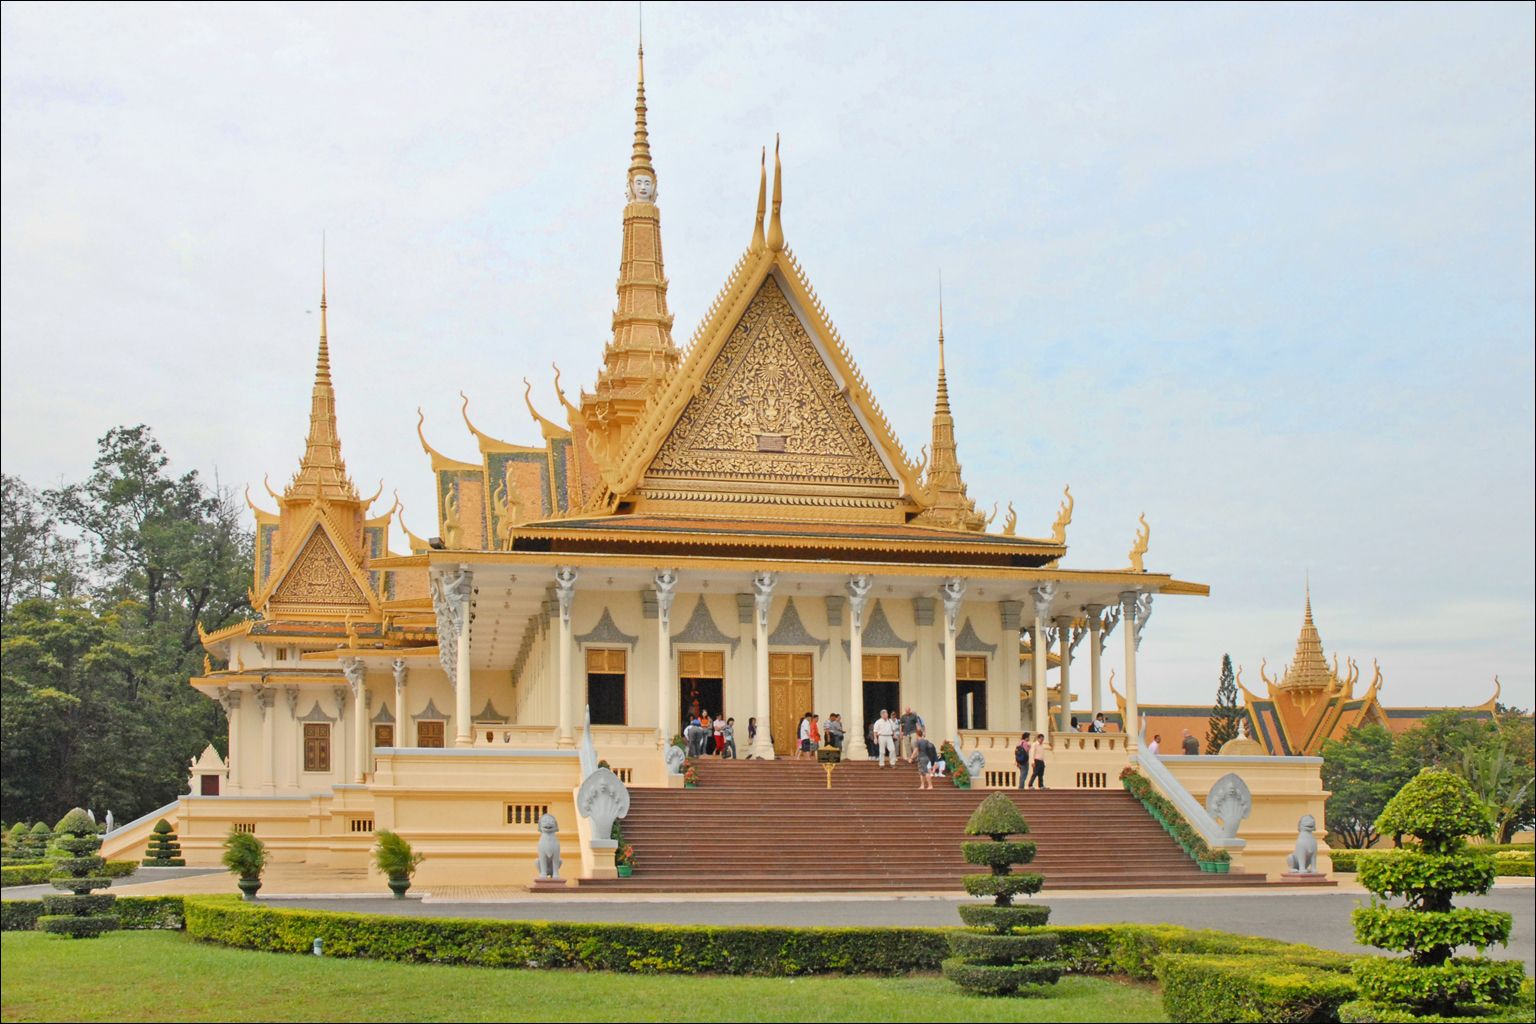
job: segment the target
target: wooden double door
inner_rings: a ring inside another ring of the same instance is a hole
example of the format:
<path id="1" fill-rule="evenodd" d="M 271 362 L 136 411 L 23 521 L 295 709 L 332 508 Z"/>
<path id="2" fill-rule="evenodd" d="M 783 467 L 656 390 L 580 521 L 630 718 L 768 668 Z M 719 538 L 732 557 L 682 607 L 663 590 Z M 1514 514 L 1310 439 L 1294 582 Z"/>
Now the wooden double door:
<path id="1" fill-rule="evenodd" d="M 770 694 L 770 727 L 775 753 L 779 755 L 791 754 L 798 746 L 799 723 L 804 714 L 813 710 L 813 687 L 814 679 L 813 656 L 808 653 L 769 653 Z"/>

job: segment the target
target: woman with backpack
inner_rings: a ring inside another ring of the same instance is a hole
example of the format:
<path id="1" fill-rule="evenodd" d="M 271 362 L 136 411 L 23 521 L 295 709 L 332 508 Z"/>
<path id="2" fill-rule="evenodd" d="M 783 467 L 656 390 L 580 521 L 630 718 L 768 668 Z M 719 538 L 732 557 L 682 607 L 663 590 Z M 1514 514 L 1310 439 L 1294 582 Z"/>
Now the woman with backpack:
<path id="1" fill-rule="evenodd" d="M 1030 737 L 1029 733 L 1024 733 L 1014 751 L 1015 760 L 1018 770 L 1018 779 L 1017 788 L 1021 790 L 1026 789 L 1030 771 Z"/>

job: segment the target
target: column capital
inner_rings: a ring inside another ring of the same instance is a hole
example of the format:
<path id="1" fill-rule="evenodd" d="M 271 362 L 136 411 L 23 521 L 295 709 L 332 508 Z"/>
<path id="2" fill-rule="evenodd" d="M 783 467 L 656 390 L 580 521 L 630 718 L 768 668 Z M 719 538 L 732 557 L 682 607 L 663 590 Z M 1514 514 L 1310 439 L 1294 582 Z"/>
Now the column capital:
<path id="1" fill-rule="evenodd" d="M 1139 597 L 1141 596 L 1139 591 L 1132 590 L 1120 593 L 1119 600 L 1123 616 L 1130 622 L 1134 622 L 1137 618 Z"/>
<path id="2" fill-rule="evenodd" d="M 344 720 L 347 698 L 350 688 L 349 686 L 335 686 L 332 693 L 336 703 L 338 721 Z"/>
<path id="3" fill-rule="evenodd" d="M 571 624 L 571 614 L 576 584 L 579 573 L 575 567 L 569 566 L 559 566 L 555 571 L 555 589 L 562 626 L 569 628 Z"/>
<path id="4" fill-rule="evenodd" d="M 849 576 L 845 584 L 851 613 L 851 627 L 856 630 L 862 630 L 862 613 L 873 587 L 872 578 L 867 574 L 855 574 Z"/>
<path id="5" fill-rule="evenodd" d="M 466 564 L 461 564 L 455 573 L 444 576 L 444 583 L 449 599 L 455 602 L 462 602 L 470 600 L 474 594 L 473 579 L 473 570 Z"/>
<path id="6" fill-rule="evenodd" d="M 366 668 L 361 658 L 349 657 L 341 658 L 342 670 L 354 695 L 360 695 L 365 685 L 366 673 Z"/>
<path id="7" fill-rule="evenodd" d="M 761 571 L 755 574 L 752 581 L 754 599 L 758 625 L 763 628 L 767 628 L 772 599 L 772 594 L 778 579 L 778 572 Z"/>
<path id="8" fill-rule="evenodd" d="M 297 717 L 297 712 L 299 697 L 299 688 L 291 686 L 284 689 L 284 695 L 289 711 L 291 717 Z"/>
<path id="9" fill-rule="evenodd" d="M 1023 605 L 1022 601 L 1012 600 L 1000 600 L 998 604 L 1001 620 L 1001 626 L 1004 631 L 1013 632 L 1018 631 L 1021 627 L 1021 620 Z"/>
<path id="10" fill-rule="evenodd" d="M 943 603 L 945 612 L 945 623 L 947 632 L 951 635 L 956 631 L 958 614 L 966 589 L 966 583 L 964 579 L 959 577 L 952 577 L 945 580 L 939 587 L 940 597 Z"/>
<path id="11" fill-rule="evenodd" d="M 1067 613 L 1067 615 L 1056 615 L 1053 620 L 1056 626 L 1064 633 L 1070 629 L 1076 617 Z"/>
<path id="12" fill-rule="evenodd" d="M 670 610 L 676 595 L 676 588 L 678 581 L 678 572 L 674 569 L 666 569 L 656 572 L 653 578 L 653 587 L 656 595 L 657 615 L 663 630 L 667 629 L 670 619 Z"/>
<path id="13" fill-rule="evenodd" d="M 1057 588 L 1055 582 L 1045 582 L 1032 589 L 1031 594 L 1037 621 L 1044 621 L 1050 619 L 1052 607 Z"/>
<path id="14" fill-rule="evenodd" d="M 406 685 L 409 668 L 407 661 L 403 658 L 396 657 L 391 663 L 394 685 L 398 688 Z"/>
<path id="15" fill-rule="evenodd" d="M 1097 620 L 1103 611 L 1104 607 L 1102 604 L 1088 604 L 1083 607 L 1084 613 L 1092 620 Z M 1090 625 L 1094 624 L 1091 620 Z"/>

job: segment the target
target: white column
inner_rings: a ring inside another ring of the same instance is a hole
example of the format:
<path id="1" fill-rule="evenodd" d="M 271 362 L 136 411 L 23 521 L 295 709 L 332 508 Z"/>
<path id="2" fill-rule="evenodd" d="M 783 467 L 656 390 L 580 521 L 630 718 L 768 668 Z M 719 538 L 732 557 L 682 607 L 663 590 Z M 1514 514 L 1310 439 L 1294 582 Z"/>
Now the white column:
<path id="1" fill-rule="evenodd" d="M 332 751 L 331 770 L 344 783 L 348 777 L 348 760 L 345 724 L 346 720 L 348 697 L 350 690 L 349 686 L 333 686 L 333 693 L 336 709 L 336 726 L 332 735 Z"/>
<path id="2" fill-rule="evenodd" d="M 239 762 L 240 750 L 239 736 L 241 724 L 241 694 L 237 691 L 226 691 L 221 701 L 226 712 L 228 727 L 228 742 L 226 764 L 227 772 L 226 779 L 227 789 L 232 792 L 238 791 L 240 784 Z"/>
<path id="3" fill-rule="evenodd" d="M 1070 664 L 1072 657 L 1072 647 L 1071 643 L 1073 618 L 1069 615 L 1057 617 L 1055 621 L 1060 633 L 1060 664 L 1059 668 L 1062 702 L 1058 722 L 1058 729 L 1063 732 L 1070 731 L 1071 704 L 1070 687 Z"/>
<path id="4" fill-rule="evenodd" d="M 256 692 L 262 725 L 262 744 L 264 763 L 262 769 L 262 788 L 264 793 L 271 794 L 275 791 L 276 756 L 275 747 L 275 695 L 270 688 L 265 687 Z"/>
<path id="5" fill-rule="evenodd" d="M 758 733 L 752 751 L 754 757 L 768 761 L 775 758 L 771 737 L 771 716 L 768 639 L 768 624 L 772 601 L 772 593 L 777 580 L 777 572 L 760 572 L 753 576 L 754 602 L 756 689 L 756 715 L 758 719 Z"/>
<path id="6" fill-rule="evenodd" d="M 472 573 L 467 566 L 461 566 L 457 574 L 447 583 L 447 597 L 451 610 L 451 616 L 457 628 L 454 677 L 455 699 L 455 745 L 463 748 L 473 744 L 472 675 L 471 640 L 474 589 Z"/>
<path id="7" fill-rule="evenodd" d="M 368 718 L 366 708 L 366 668 L 360 658 L 342 658 L 342 667 L 351 692 L 354 718 L 353 729 L 354 738 L 352 756 L 351 782 L 363 783 L 366 769 L 366 752 L 368 744 Z"/>
<path id="8" fill-rule="evenodd" d="M 1103 640 L 1101 615 L 1104 608 L 1100 605 L 1090 604 L 1084 609 L 1088 619 L 1090 654 L 1091 692 L 1091 714 L 1095 719 L 1102 709 L 1101 657 Z"/>
<path id="9" fill-rule="evenodd" d="M 1022 635 L 1022 602 L 1010 600 L 998 601 L 1002 629 L 1001 648 L 1001 664 L 1002 684 L 1000 688 L 1004 696 L 1003 707 L 994 713 L 995 728 L 1015 734 L 1022 730 L 1022 713 L 1020 693 L 1020 656 Z"/>
<path id="10" fill-rule="evenodd" d="M 848 703 L 849 717 L 845 725 L 844 758 L 848 760 L 868 761 L 868 750 L 864 738 L 864 717 L 862 649 L 863 612 L 872 588 L 872 579 L 866 574 L 849 576 L 846 586 L 849 602 L 849 659 L 850 691 Z"/>
<path id="11" fill-rule="evenodd" d="M 1136 656 L 1138 625 L 1138 592 L 1130 591 L 1120 594 L 1125 650 L 1125 708 L 1124 725 L 1128 750 L 1135 750 L 1139 744 L 1139 711 L 1137 699 Z"/>
<path id="12" fill-rule="evenodd" d="M 1045 624 L 1050 618 L 1051 606 L 1055 591 L 1055 583 L 1047 583 L 1034 588 L 1032 593 L 1034 606 L 1032 657 L 1034 721 L 1034 732 L 1049 733 L 1048 696 L 1046 690 L 1049 653 L 1045 636 Z"/>
<path id="13" fill-rule="evenodd" d="M 411 738 L 407 738 L 407 685 L 408 665 L 404 658 L 395 658 L 391 666 L 393 675 L 395 694 L 394 711 L 395 715 L 394 742 L 395 747 L 404 747 L 413 745 Z"/>
<path id="14" fill-rule="evenodd" d="M 575 567 L 563 566 L 556 570 L 556 595 L 559 605 L 559 627 L 557 636 L 559 676 L 559 710 L 557 744 L 563 747 L 574 747 L 574 688 L 572 666 L 573 635 L 572 630 L 572 609 L 578 572 Z"/>
<path id="15" fill-rule="evenodd" d="M 297 790 L 302 766 L 302 730 L 298 721 L 298 713 L 299 691 L 297 687 L 286 687 L 284 693 L 288 714 L 288 724 L 285 731 L 288 736 L 285 777 L 286 788 Z"/>
<path id="16" fill-rule="evenodd" d="M 947 738 L 953 741 L 958 752 L 960 748 L 958 732 L 958 706 L 955 645 L 957 632 L 958 614 L 966 587 L 965 580 L 958 578 L 950 578 L 940 585 L 940 595 L 944 609 L 944 686 L 942 700 L 942 715 L 939 720 L 943 731 L 939 733 L 940 740 Z"/>
<path id="17" fill-rule="evenodd" d="M 674 709 L 674 701 L 678 699 L 678 685 L 672 676 L 670 642 L 670 609 L 674 601 L 678 575 L 675 570 L 664 570 L 654 574 L 654 584 L 657 600 L 657 685 L 658 745 L 663 751 L 673 735 L 672 730 L 677 727 L 680 712 Z"/>

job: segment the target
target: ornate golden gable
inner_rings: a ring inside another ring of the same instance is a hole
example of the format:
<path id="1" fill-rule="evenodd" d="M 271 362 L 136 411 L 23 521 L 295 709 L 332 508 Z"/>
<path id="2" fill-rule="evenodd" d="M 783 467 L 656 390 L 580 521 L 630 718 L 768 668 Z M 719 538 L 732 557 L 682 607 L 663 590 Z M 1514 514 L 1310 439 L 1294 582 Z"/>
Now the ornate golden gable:
<path id="1" fill-rule="evenodd" d="M 774 276 L 764 280 L 650 464 L 640 488 L 642 497 L 654 500 L 747 501 L 744 488 L 750 487 L 752 501 L 806 505 L 829 504 L 845 507 L 893 508 L 900 492 L 898 485 Z"/>
<path id="2" fill-rule="evenodd" d="M 355 578 L 351 569 L 322 526 L 316 522 L 303 548 L 272 594 L 271 603 L 287 611 L 315 610 L 335 615 L 351 609 L 368 611 L 372 603 Z"/>

